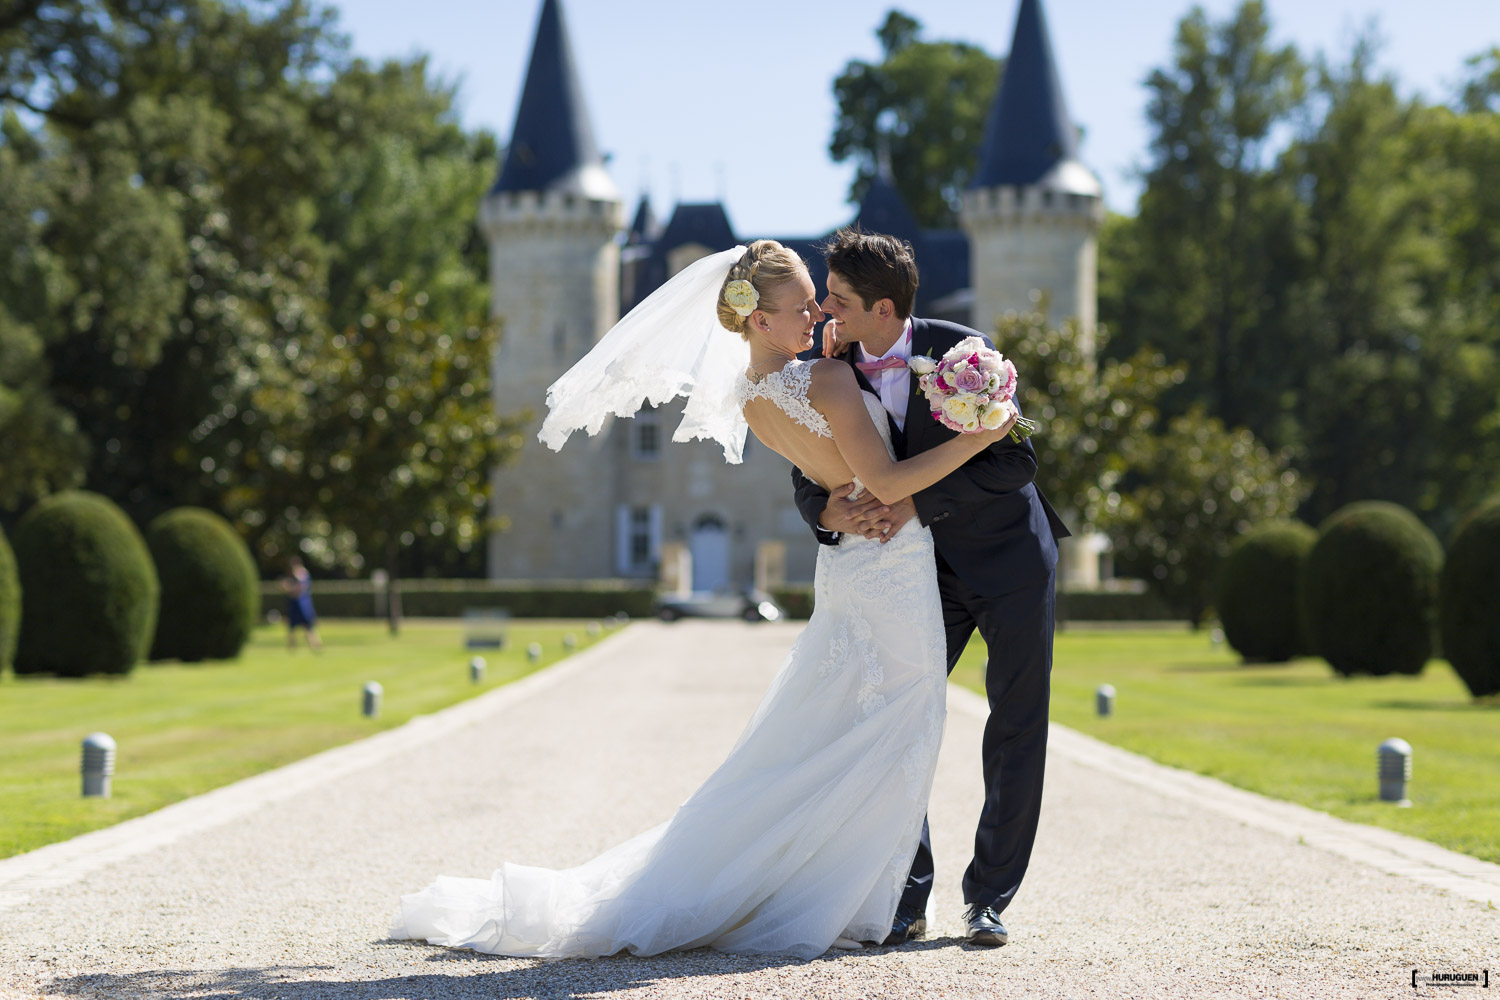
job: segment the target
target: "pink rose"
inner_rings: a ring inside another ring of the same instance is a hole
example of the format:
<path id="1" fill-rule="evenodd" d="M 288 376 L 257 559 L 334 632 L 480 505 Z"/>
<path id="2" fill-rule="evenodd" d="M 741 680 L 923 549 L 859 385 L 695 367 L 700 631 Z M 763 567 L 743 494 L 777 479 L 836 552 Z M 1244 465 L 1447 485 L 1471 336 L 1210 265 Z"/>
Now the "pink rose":
<path id="1" fill-rule="evenodd" d="M 990 394 L 993 398 L 1007 399 L 1012 398 L 1017 387 L 1017 374 L 1014 364 L 1008 360 L 1004 360 L 996 373 L 998 377 L 997 384 L 991 389 Z"/>
<path id="2" fill-rule="evenodd" d="M 986 374 L 976 367 L 970 367 L 957 374 L 955 387 L 961 391 L 968 392 L 978 392 L 986 387 L 988 383 L 988 378 Z"/>

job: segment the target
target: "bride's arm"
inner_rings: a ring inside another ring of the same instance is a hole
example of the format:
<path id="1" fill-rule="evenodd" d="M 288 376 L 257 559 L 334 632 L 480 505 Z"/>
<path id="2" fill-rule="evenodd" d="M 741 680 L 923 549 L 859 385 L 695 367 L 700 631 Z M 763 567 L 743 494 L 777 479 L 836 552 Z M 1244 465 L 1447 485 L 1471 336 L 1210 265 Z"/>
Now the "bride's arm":
<path id="1" fill-rule="evenodd" d="M 820 363 L 813 366 L 808 401 L 828 419 L 835 443 L 848 467 L 882 503 L 890 503 L 912 495 L 936 483 L 987 447 L 1004 438 L 1014 421 L 1008 421 L 998 430 L 958 435 L 938 446 L 900 462 L 892 460 L 864 402 L 852 368 L 842 364 Z"/>

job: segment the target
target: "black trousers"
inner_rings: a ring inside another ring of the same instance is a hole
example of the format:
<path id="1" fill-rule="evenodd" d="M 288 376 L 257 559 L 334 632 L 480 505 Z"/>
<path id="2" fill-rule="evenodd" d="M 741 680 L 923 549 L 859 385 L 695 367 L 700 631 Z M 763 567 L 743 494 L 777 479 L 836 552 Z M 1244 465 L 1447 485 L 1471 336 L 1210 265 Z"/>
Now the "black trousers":
<path id="1" fill-rule="evenodd" d="M 1055 570 L 1044 581 L 998 597 L 982 597 L 962 583 L 938 555 L 938 577 L 951 673 L 976 628 L 990 649 L 984 680 L 990 710 L 981 746 L 985 796 L 975 837 L 974 854 L 963 880 L 964 902 L 991 906 L 1002 912 L 1014 897 L 1028 867 L 1039 819 L 1045 764 L 1055 609 Z M 925 912 L 932 887 L 934 868 L 928 825 L 924 817 L 921 839 L 901 901 L 902 908 Z"/>

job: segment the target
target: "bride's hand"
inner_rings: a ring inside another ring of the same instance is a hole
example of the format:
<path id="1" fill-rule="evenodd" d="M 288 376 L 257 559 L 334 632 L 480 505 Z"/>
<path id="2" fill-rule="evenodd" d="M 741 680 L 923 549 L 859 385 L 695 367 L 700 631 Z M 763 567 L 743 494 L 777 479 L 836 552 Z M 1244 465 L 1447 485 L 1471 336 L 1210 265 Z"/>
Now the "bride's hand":
<path id="1" fill-rule="evenodd" d="M 1019 411 L 1012 402 L 1006 402 L 1007 416 L 1004 422 L 994 430 L 981 430 L 968 435 L 977 439 L 981 450 L 999 442 L 1007 437 L 1019 418 Z"/>
<path id="2" fill-rule="evenodd" d="M 842 346 L 838 336 L 837 320 L 831 317 L 825 322 L 823 329 L 822 340 L 823 357 L 828 358 L 834 357 L 841 350 Z"/>

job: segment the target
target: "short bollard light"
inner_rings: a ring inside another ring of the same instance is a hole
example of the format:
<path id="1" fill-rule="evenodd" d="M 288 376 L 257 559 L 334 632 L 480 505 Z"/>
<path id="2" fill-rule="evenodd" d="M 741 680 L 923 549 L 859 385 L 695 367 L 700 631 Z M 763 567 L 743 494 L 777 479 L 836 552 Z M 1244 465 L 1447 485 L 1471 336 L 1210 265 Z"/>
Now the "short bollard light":
<path id="1" fill-rule="evenodd" d="M 1405 740 L 1391 737 L 1380 744 L 1377 754 L 1378 762 L 1379 797 L 1381 801 L 1394 802 L 1400 807 L 1411 807 L 1411 802 L 1407 796 L 1406 787 L 1412 772 L 1412 748 Z"/>
<path id="2" fill-rule="evenodd" d="M 87 735 L 82 744 L 82 796 L 87 797 L 111 797 L 111 779 L 115 769 L 116 743 L 108 734 L 98 732 Z"/>
<path id="3" fill-rule="evenodd" d="M 1096 691 L 1096 710 L 1099 717 L 1112 717 L 1116 691 L 1112 685 L 1104 684 L 1098 687 Z"/>
<path id="4" fill-rule="evenodd" d="M 379 716 L 383 694 L 383 686 L 378 682 L 372 681 L 363 686 L 363 713 L 366 717 L 375 718 Z"/>
<path id="5" fill-rule="evenodd" d="M 601 624 L 597 621 L 590 621 L 587 625 L 586 629 L 587 633 L 590 637 L 597 637 L 601 632 Z"/>
<path id="6" fill-rule="evenodd" d="M 485 673 L 487 664 L 483 657 L 476 656 L 471 659 L 469 665 L 470 678 L 472 683 L 477 684 L 482 683 L 485 677 Z"/>
<path id="7" fill-rule="evenodd" d="M 565 649 L 570 651 L 576 648 L 577 644 L 577 637 L 572 633 L 566 633 L 562 638 L 562 643 Z"/>
<path id="8" fill-rule="evenodd" d="M 543 648 L 541 644 L 537 642 L 532 642 L 527 649 L 527 657 L 529 662 L 534 663 L 538 662 L 541 658 L 543 654 Z"/>

